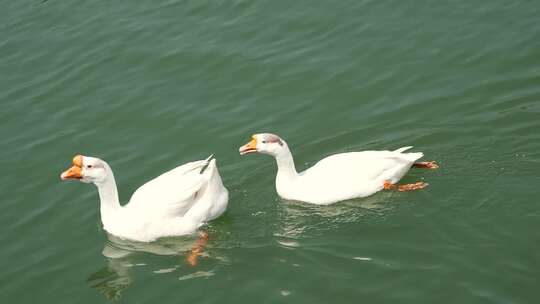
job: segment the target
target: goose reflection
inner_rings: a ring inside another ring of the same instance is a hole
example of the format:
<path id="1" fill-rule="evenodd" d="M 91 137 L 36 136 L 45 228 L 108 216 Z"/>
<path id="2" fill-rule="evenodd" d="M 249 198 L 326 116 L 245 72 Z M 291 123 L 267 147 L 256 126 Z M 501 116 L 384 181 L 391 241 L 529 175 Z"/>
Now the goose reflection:
<path id="1" fill-rule="evenodd" d="M 102 294 L 109 300 L 116 300 L 120 299 L 122 291 L 124 291 L 131 283 L 131 279 L 128 272 L 128 268 L 123 264 L 126 262 L 113 259 L 109 259 L 106 266 L 102 269 L 94 273 L 88 277 L 87 282 L 89 286 L 95 289 Z"/>
<path id="2" fill-rule="evenodd" d="M 327 230 L 337 229 L 341 224 L 355 222 L 367 216 L 383 216 L 393 207 L 388 202 L 392 194 L 390 193 L 381 193 L 377 195 L 361 199 L 345 201 L 329 206 L 322 206 L 293 201 L 277 199 L 279 223 L 276 230 L 275 236 L 285 239 L 294 240 L 300 238 L 304 233 L 317 234 Z"/>
<path id="3" fill-rule="evenodd" d="M 139 258 L 141 254 L 149 253 L 154 255 L 163 256 L 178 256 L 170 266 L 165 269 L 161 269 L 153 272 L 160 273 L 171 272 L 183 266 L 196 266 L 198 258 L 202 255 L 208 255 L 202 252 L 208 238 L 207 233 L 202 233 L 199 238 L 186 236 L 180 237 L 159 239 L 158 241 L 150 243 L 136 242 L 123 239 L 110 235 L 104 246 L 102 253 L 107 260 L 107 265 L 98 271 L 90 275 L 87 280 L 87 284 L 102 294 L 109 300 L 116 300 L 120 299 L 122 292 L 129 287 L 132 281 L 130 273 L 135 268 L 139 266 L 146 266 L 146 263 L 141 263 Z"/>

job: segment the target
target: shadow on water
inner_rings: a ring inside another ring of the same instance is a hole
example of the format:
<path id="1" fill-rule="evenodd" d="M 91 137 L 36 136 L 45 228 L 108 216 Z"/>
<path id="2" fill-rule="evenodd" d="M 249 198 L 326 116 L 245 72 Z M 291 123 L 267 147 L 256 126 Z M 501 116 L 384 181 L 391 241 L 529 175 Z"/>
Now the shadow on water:
<path id="1" fill-rule="evenodd" d="M 137 252 L 149 253 L 157 255 L 165 256 L 178 255 L 184 252 L 189 252 L 194 245 L 197 239 L 193 236 L 188 236 L 172 238 L 165 238 L 149 243 L 132 241 L 119 238 L 109 234 L 108 236 L 108 240 L 105 245 L 102 252 L 105 257 L 113 259 L 123 258 L 124 257 Z"/>
<path id="2" fill-rule="evenodd" d="M 163 257 L 153 264 L 161 264 L 158 270 L 153 270 L 154 273 L 169 273 L 182 269 L 188 274 L 183 274 L 179 279 L 184 279 L 201 276 L 201 274 L 212 275 L 207 272 L 197 271 L 195 265 L 190 265 L 187 260 L 198 241 L 197 237 L 191 236 L 159 239 L 158 241 L 150 243 L 145 243 L 126 240 L 108 234 L 108 239 L 104 246 L 102 253 L 107 260 L 106 266 L 92 274 L 87 279 L 87 284 L 102 294 L 109 300 L 115 301 L 120 299 L 123 292 L 129 287 L 132 282 L 132 273 L 141 267 L 148 266 L 147 263 L 156 258 Z M 205 249 L 201 255 L 205 257 L 210 257 L 210 253 Z M 173 258 L 168 260 L 163 258 L 168 256 Z M 150 254 L 150 256 L 145 256 L 145 254 Z"/>
<path id="3" fill-rule="evenodd" d="M 124 261 L 120 261 L 115 259 L 109 259 L 107 266 L 92 274 L 87 279 L 87 284 L 102 294 L 109 300 L 119 300 L 123 291 L 128 288 L 132 281 L 128 272 L 128 268 L 124 265 Z"/>
<path id="4" fill-rule="evenodd" d="M 394 205 L 389 203 L 393 194 L 390 192 L 383 192 L 366 198 L 344 201 L 329 205 L 316 205 L 300 202 L 279 199 L 278 208 L 279 225 L 277 231 L 274 235 L 278 237 L 296 239 L 306 235 L 316 235 L 328 230 L 333 230 L 337 229 L 343 224 L 356 222 L 361 219 L 367 217 L 383 217 L 391 211 Z"/>

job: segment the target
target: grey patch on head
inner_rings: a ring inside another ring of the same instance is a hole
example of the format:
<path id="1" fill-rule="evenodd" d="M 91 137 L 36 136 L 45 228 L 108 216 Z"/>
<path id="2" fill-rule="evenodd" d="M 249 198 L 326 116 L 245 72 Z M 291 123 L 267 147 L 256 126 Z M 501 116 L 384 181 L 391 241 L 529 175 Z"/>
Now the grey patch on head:
<path id="1" fill-rule="evenodd" d="M 283 143 L 280 137 L 274 134 L 268 133 L 264 138 L 266 142 L 271 143 L 277 143 L 281 146 L 283 146 Z"/>

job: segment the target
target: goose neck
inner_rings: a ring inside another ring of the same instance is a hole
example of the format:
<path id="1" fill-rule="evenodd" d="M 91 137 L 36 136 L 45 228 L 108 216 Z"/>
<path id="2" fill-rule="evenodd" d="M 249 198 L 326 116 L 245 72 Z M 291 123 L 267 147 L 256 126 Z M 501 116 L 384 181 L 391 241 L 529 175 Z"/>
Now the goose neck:
<path id="1" fill-rule="evenodd" d="M 118 193 L 114 176 L 110 170 L 107 178 L 102 182 L 96 184 L 99 193 L 100 201 L 100 209 L 102 224 L 106 227 L 110 226 L 113 222 L 118 213 L 122 208 L 119 201 Z"/>
<path id="2" fill-rule="evenodd" d="M 278 170 L 278 176 L 289 177 L 296 177 L 298 174 L 296 170 L 293 157 L 290 151 L 287 148 L 287 150 L 277 155 L 276 154 L 276 159 Z"/>

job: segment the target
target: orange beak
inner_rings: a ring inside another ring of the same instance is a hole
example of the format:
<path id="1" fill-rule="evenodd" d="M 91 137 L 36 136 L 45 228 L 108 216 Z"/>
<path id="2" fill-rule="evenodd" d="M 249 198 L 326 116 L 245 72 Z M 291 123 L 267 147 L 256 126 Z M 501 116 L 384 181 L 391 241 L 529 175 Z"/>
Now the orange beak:
<path id="1" fill-rule="evenodd" d="M 81 179 L 82 177 L 82 155 L 76 155 L 73 159 L 72 164 L 74 165 L 67 170 L 63 172 L 60 176 L 62 180 L 73 179 Z"/>
<path id="2" fill-rule="evenodd" d="M 257 140 L 255 135 L 253 135 L 251 141 L 245 145 L 239 148 L 239 151 L 241 155 L 247 154 L 250 153 L 257 152 Z"/>

